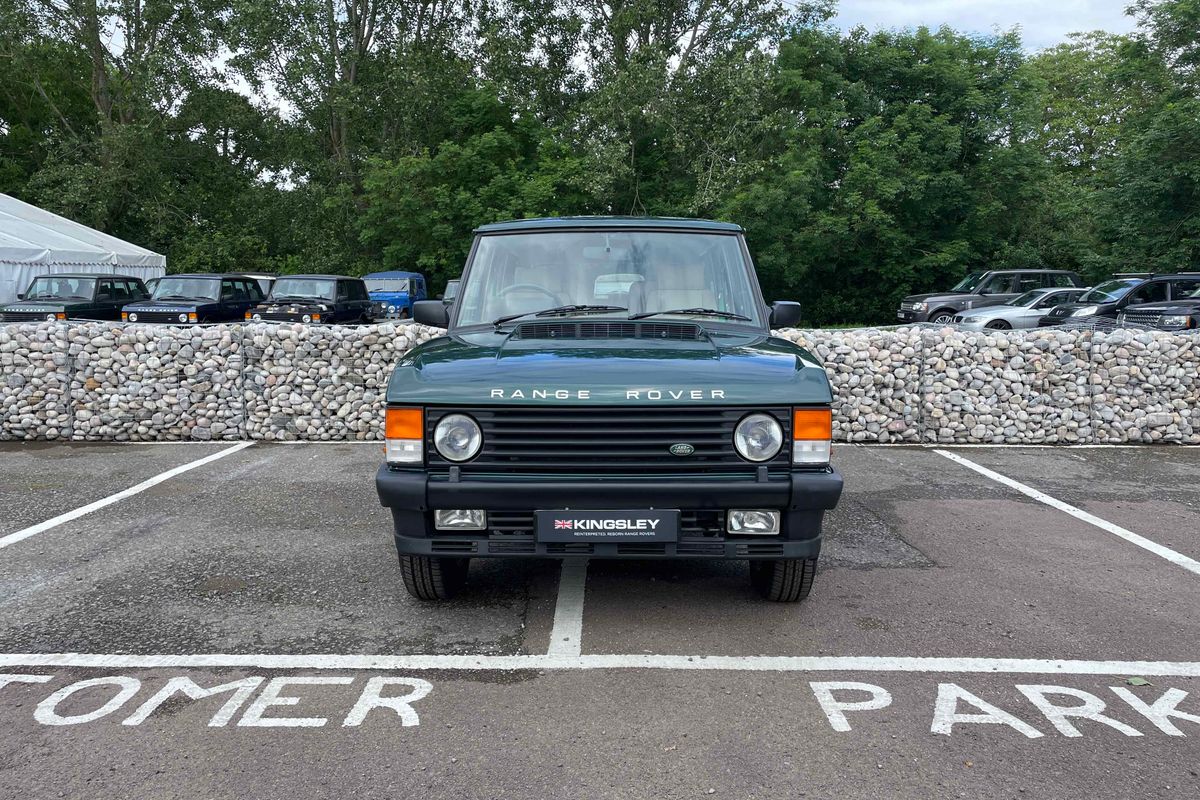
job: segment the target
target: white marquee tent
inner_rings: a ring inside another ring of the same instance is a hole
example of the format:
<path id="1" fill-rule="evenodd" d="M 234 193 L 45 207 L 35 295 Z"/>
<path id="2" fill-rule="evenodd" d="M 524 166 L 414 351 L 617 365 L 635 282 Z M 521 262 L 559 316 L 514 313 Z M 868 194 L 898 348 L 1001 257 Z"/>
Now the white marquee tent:
<path id="1" fill-rule="evenodd" d="M 124 274 L 147 279 L 164 275 L 166 260 L 164 256 L 121 240 L 23 202 L 5 194 L 0 194 L 0 303 L 12 302 L 27 289 L 33 278 L 40 275 L 70 273 Z"/>

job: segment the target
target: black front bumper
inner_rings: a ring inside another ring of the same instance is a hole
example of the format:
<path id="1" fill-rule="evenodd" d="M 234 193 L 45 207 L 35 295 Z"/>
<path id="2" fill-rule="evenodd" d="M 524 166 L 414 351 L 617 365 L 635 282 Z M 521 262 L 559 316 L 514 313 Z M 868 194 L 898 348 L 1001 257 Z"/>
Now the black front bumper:
<path id="1" fill-rule="evenodd" d="M 837 506 L 844 480 L 836 470 L 825 472 L 797 472 L 766 480 L 696 477 L 684 478 L 625 478 L 611 477 L 570 480 L 534 478 L 453 481 L 418 470 L 393 470 L 384 465 L 377 473 L 376 484 L 381 503 L 392 511 L 397 550 L 403 554 L 472 557 L 563 557 L 581 555 L 603 558 L 810 558 L 819 554 L 824 512 Z M 531 530 L 528 534 L 434 531 L 432 524 L 432 509 L 471 508 L 492 511 L 527 511 L 565 508 L 593 510 L 651 508 L 675 508 L 685 511 L 722 511 L 740 508 L 780 509 L 782 532 L 776 536 L 682 535 L 676 543 L 539 543 Z"/>

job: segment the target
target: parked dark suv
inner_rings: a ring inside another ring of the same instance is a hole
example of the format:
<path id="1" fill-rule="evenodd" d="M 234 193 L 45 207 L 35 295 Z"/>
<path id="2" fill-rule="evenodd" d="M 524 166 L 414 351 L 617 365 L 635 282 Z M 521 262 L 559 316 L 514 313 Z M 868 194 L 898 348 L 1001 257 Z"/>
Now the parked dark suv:
<path id="1" fill-rule="evenodd" d="M 1164 301 L 1133 305 L 1127 305 L 1119 315 L 1118 320 L 1126 325 L 1176 331 L 1200 329 L 1200 273 L 1180 273 L 1180 277 L 1170 288 L 1171 299 Z"/>
<path id="2" fill-rule="evenodd" d="M 267 300 L 246 312 L 245 319 L 256 321 L 284 321 L 308 323 L 366 323 L 374 320 L 375 306 L 362 279 L 337 275 L 287 275 L 277 279 Z"/>
<path id="3" fill-rule="evenodd" d="M 119 320 L 124 304 L 148 298 L 149 293 L 142 281 L 136 277 L 119 275 L 75 274 L 56 274 L 35 278 L 18 302 L 0 307 L 0 321 L 51 320 L 83 319 L 90 320 Z"/>
<path id="4" fill-rule="evenodd" d="M 1133 307 L 1139 307 L 1138 316 L 1127 320 L 1133 324 L 1146 324 L 1147 318 L 1140 315 L 1157 313 L 1141 308 L 1149 305 L 1157 309 L 1167 303 L 1179 300 L 1190 300 L 1200 286 L 1200 273 L 1178 273 L 1174 274 L 1142 276 L 1117 276 L 1112 280 L 1098 285 L 1081 296 L 1076 302 L 1058 306 L 1039 320 L 1039 327 L 1061 325 L 1070 321 L 1099 320 L 1116 321 L 1119 315 Z"/>
<path id="5" fill-rule="evenodd" d="M 931 322 L 939 324 L 950 324 L 957 313 L 964 310 L 1001 304 L 1009 301 L 1033 289 L 1084 287 L 1084 283 L 1076 272 L 1057 270 L 997 270 L 972 273 L 946 292 L 909 295 L 901 301 L 896 317 L 903 322 Z"/>
<path id="6" fill-rule="evenodd" d="M 124 306 L 121 319 L 134 323 L 148 322 L 181 325 L 242 320 L 246 311 L 264 298 L 257 281 L 247 276 L 238 274 L 182 274 L 166 276 L 158 282 L 150 299 Z"/>

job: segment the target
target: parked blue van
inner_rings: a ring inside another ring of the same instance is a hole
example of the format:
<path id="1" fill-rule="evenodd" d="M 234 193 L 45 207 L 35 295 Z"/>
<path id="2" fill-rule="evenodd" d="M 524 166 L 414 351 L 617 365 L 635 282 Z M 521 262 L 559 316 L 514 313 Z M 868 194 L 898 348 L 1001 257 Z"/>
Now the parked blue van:
<path id="1" fill-rule="evenodd" d="M 413 303 L 427 298 L 425 277 L 420 273 L 400 271 L 386 271 L 367 274 L 364 278 L 371 300 L 376 302 L 379 317 L 407 319 L 412 317 Z"/>

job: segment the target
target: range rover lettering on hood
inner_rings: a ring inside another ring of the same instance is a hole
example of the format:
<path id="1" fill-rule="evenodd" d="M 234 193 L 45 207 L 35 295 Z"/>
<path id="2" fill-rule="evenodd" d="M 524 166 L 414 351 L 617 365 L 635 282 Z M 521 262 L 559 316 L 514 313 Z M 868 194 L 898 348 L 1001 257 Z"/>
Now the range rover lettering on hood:
<path id="1" fill-rule="evenodd" d="M 546 388 L 512 389 L 494 388 L 490 390 L 489 399 L 570 400 L 588 400 L 593 398 L 593 389 L 558 389 Z M 625 400 L 668 400 L 672 401 L 725 399 L 725 391 L 721 389 L 659 389 L 625 389 L 616 391 L 623 392 Z"/>

